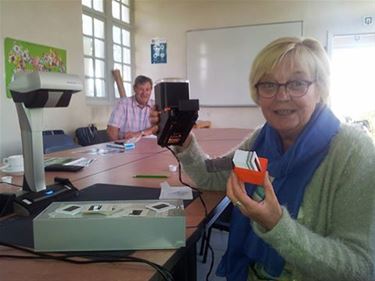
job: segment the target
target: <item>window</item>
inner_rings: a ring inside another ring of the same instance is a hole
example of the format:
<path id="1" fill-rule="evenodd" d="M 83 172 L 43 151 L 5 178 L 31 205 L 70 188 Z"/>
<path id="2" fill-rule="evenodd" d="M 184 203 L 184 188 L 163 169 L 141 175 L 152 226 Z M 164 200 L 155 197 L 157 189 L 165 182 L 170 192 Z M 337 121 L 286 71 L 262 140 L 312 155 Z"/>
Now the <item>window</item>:
<path id="1" fill-rule="evenodd" d="M 333 111 L 348 122 L 354 123 L 364 127 L 375 137 L 375 92 L 372 82 L 374 78 L 375 52 L 375 33 L 369 33 L 367 34 L 333 35 L 330 40 L 331 44 L 330 50 L 331 60 L 331 103 Z"/>
<path id="2" fill-rule="evenodd" d="M 119 94 L 116 86 L 113 82 L 111 71 L 114 69 L 119 69 L 123 80 L 125 89 L 128 96 L 132 95 L 132 43 L 131 20 L 131 11 L 130 0 L 82 0 L 82 23 L 83 41 L 84 63 L 85 85 L 85 92 L 88 99 L 92 101 L 102 103 L 113 102 L 115 98 L 119 98 Z"/>

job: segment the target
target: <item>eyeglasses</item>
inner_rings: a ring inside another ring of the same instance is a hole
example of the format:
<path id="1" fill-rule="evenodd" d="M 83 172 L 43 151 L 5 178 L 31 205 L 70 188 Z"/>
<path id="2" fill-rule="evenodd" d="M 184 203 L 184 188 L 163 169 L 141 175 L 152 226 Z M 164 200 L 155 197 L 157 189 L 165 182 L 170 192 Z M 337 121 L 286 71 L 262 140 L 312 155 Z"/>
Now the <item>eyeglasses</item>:
<path id="1" fill-rule="evenodd" d="M 287 93 L 288 94 L 292 97 L 300 97 L 304 96 L 307 92 L 309 88 L 315 81 L 299 80 L 292 80 L 285 83 L 270 82 L 268 81 L 262 82 L 258 82 L 255 86 L 260 97 L 265 98 L 273 98 L 278 92 L 281 86 L 284 86 Z"/>

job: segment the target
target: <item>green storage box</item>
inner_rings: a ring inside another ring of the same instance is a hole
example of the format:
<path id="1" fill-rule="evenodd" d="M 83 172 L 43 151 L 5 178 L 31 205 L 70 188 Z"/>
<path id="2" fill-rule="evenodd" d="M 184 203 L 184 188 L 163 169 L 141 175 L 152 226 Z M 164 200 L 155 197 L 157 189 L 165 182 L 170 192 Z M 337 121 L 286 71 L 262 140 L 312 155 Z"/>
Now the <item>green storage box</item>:
<path id="1" fill-rule="evenodd" d="M 185 246 L 185 220 L 183 204 L 182 200 L 133 200 L 129 201 L 54 202 L 33 220 L 34 247 L 36 251 L 88 251 L 121 250 L 160 249 L 171 249 Z"/>

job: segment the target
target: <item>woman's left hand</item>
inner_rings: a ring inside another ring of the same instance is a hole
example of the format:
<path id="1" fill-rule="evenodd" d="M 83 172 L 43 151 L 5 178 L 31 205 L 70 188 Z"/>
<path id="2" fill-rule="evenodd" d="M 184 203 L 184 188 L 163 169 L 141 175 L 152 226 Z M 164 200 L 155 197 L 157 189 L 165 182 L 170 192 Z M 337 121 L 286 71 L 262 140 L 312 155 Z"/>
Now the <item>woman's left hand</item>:
<path id="1" fill-rule="evenodd" d="M 239 180 L 236 174 L 232 172 L 228 180 L 227 185 L 227 195 L 235 206 L 239 207 L 240 211 L 245 215 L 260 225 L 268 231 L 272 229 L 276 225 L 280 219 L 282 214 L 282 210 L 280 205 L 274 192 L 273 187 L 270 181 L 267 173 L 265 177 L 264 185 L 264 189 L 265 197 L 263 201 L 259 202 L 253 199 L 247 194 L 244 183 Z"/>

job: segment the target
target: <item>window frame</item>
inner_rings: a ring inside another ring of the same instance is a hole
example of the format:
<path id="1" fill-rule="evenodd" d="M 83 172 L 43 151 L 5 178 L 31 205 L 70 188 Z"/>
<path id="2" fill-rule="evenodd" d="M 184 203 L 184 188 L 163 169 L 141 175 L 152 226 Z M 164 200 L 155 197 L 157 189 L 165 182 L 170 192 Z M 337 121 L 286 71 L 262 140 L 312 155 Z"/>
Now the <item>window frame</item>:
<path id="1" fill-rule="evenodd" d="M 373 41 L 375 37 L 375 32 L 371 31 L 366 31 L 362 32 L 355 32 L 341 33 L 327 32 L 327 52 L 331 60 L 331 63 L 333 63 L 332 59 L 335 47 L 334 40 L 341 37 L 342 42 L 338 44 L 340 47 L 336 49 L 345 48 L 343 49 L 355 48 L 362 48 L 370 45 L 373 46 Z M 367 109 L 363 110 L 361 106 L 362 113 L 345 112 L 344 114 L 339 110 L 335 109 L 337 106 L 334 100 L 335 93 L 332 88 L 333 84 L 331 82 L 331 87 L 330 106 L 338 116 L 344 119 L 344 116 L 351 118 L 343 121 L 353 124 L 359 124 L 363 127 L 361 122 L 366 121 L 368 125 L 364 127 L 370 130 L 373 139 L 375 139 L 375 120 L 374 109 Z M 371 105 L 374 102 L 370 100 L 367 103 Z M 333 76 L 332 70 L 331 68 L 331 76 Z M 358 106 L 354 106 L 354 108 L 358 108 Z M 373 39 L 366 39 L 367 37 Z M 358 36 L 358 39 L 354 38 Z M 341 91 L 339 95 L 342 95 Z"/>
<path id="2" fill-rule="evenodd" d="M 131 75 L 130 84 L 131 86 L 135 72 L 134 68 L 135 64 L 134 43 L 134 34 L 133 30 L 134 18 L 134 0 L 128 0 L 129 16 L 129 23 L 126 23 L 112 16 L 112 0 L 103 0 L 103 12 L 97 11 L 84 5 L 81 0 L 82 13 L 81 11 L 81 18 L 84 15 L 104 21 L 104 59 L 105 65 L 104 72 L 104 77 L 105 85 L 104 90 L 106 94 L 104 97 L 90 96 L 87 95 L 86 86 L 86 77 L 87 79 L 85 68 L 83 73 L 84 79 L 84 91 L 87 104 L 96 105 L 112 105 L 121 97 L 116 97 L 117 88 L 112 75 L 112 71 L 114 68 L 114 55 L 113 48 L 114 44 L 113 39 L 113 27 L 116 26 L 129 31 L 130 35 L 130 62 L 129 66 Z M 88 56 L 85 55 L 83 49 L 83 59 L 90 57 L 95 59 L 95 54 Z M 81 40 L 83 45 L 84 36 L 83 29 L 83 22 L 82 24 Z M 123 70 L 120 68 L 121 75 L 123 75 Z M 127 93 L 128 97 L 133 93 Z M 125 80 L 124 77 L 122 77 L 124 84 Z M 92 4 L 96 0 L 91 0 Z M 94 38 L 93 34 L 90 38 Z M 95 71 L 95 63 L 93 67 Z M 125 81 L 129 83 L 129 79 Z M 116 1 L 121 2 L 121 0 Z"/>

